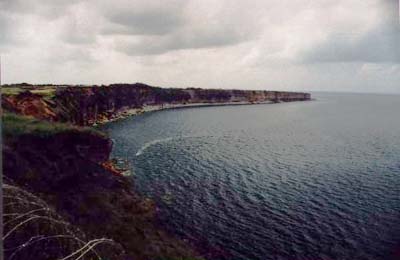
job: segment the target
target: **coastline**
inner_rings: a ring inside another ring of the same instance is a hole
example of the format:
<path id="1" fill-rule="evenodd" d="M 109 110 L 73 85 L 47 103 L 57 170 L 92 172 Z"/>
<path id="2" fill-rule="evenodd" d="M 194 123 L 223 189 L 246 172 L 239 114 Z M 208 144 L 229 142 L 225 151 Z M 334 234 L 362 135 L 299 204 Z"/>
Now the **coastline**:
<path id="1" fill-rule="evenodd" d="M 252 102 L 242 101 L 236 102 L 212 102 L 194 103 L 178 104 L 174 104 L 168 103 L 160 105 L 145 105 L 141 108 L 129 108 L 121 109 L 118 111 L 114 111 L 112 117 L 108 118 L 103 118 L 99 119 L 94 122 L 93 126 L 98 126 L 103 125 L 123 119 L 134 116 L 140 115 L 145 113 L 173 109 L 193 108 L 200 107 L 225 106 L 248 105 L 252 105 L 271 104 L 278 103 L 273 101 Z"/>
<path id="2" fill-rule="evenodd" d="M 37 92 L 42 88 L 33 86 L 28 89 L 16 86 L 9 87 L 9 91 L 18 89 L 19 93 L 10 93 L 2 97 L 7 138 L 3 150 L 7 175 L 16 186 L 26 189 L 34 195 L 42 198 L 54 211 L 75 227 L 83 230 L 85 236 L 92 238 L 105 237 L 112 239 L 122 250 L 119 254 L 140 259 L 202 259 L 209 254 L 195 245 L 166 231 L 157 224 L 157 207 L 154 202 L 139 195 L 133 187 L 130 178 L 126 178 L 130 173 L 124 165 L 119 163 L 117 158 L 110 158 L 113 142 L 109 137 L 95 127 L 140 114 L 164 110 L 200 107 L 268 104 L 310 100 L 310 94 L 294 92 L 225 90 L 187 89 L 163 89 L 142 84 L 120 85 L 84 87 L 48 88 L 46 94 Z M 27 230 L 23 234 L 28 240 L 33 235 Z M 12 246 L 17 245 L 21 242 L 16 240 L 8 242 Z M 97 226 L 104 226 L 104 230 L 99 230 Z"/>
<path id="3" fill-rule="evenodd" d="M 134 84 L 113 84 L 105 86 L 89 86 L 85 87 L 73 86 L 58 87 L 54 86 L 48 88 L 32 85 L 15 85 L 6 87 L 8 95 L 2 96 L 2 106 L 8 111 L 23 115 L 32 116 L 42 120 L 67 123 L 80 126 L 94 126 L 130 116 L 136 115 L 147 112 L 168 109 L 191 107 L 258 104 L 303 101 L 311 100 L 311 94 L 302 92 L 273 91 L 263 90 L 236 90 L 189 88 L 161 88 L 139 83 Z"/>

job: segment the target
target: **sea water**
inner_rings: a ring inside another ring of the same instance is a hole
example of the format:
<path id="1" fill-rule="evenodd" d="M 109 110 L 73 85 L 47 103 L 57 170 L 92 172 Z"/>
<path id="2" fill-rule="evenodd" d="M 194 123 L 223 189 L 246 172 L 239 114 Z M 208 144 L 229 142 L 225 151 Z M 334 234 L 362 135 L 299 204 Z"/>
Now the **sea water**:
<path id="1" fill-rule="evenodd" d="M 160 209 L 159 220 L 168 231 L 193 243 L 212 259 L 369 259 L 374 260 L 395 259 L 400 250 L 400 95 L 313 93 L 314 101 L 271 104 L 176 109 L 149 113 L 108 124 L 102 128 L 108 132 L 114 142 L 113 156 L 129 160 L 134 172 L 135 189 L 156 201 Z"/>

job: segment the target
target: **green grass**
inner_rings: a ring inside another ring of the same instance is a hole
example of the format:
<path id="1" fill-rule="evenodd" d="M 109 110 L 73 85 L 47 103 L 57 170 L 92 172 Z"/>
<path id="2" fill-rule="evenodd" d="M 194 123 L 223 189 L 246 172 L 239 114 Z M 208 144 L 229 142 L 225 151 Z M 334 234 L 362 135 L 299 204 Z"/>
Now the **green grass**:
<path id="1" fill-rule="evenodd" d="M 46 98 L 51 98 L 55 96 L 56 88 L 52 86 L 38 86 L 28 87 L 8 86 L 2 86 L 1 91 L 3 95 L 17 95 L 25 91 L 28 91 L 35 94 L 38 94 Z"/>
<path id="2" fill-rule="evenodd" d="M 56 134 L 60 133 L 69 132 L 79 132 L 92 134 L 100 136 L 105 137 L 104 133 L 98 130 L 92 128 L 86 127 L 79 127 L 67 124 L 43 121 L 36 119 L 32 117 L 22 116 L 10 113 L 4 113 L 2 117 L 2 128 L 3 136 L 8 137 L 15 137 L 23 135 L 32 135 L 42 137 L 49 137 Z"/>
<path id="3" fill-rule="evenodd" d="M 16 95 L 24 91 L 25 90 L 18 87 L 6 87 L 2 86 L 1 91 L 2 95 Z"/>
<path id="4" fill-rule="evenodd" d="M 45 87 L 41 88 L 30 90 L 31 93 L 38 94 L 44 97 L 50 98 L 55 96 L 56 89 L 53 87 Z"/>

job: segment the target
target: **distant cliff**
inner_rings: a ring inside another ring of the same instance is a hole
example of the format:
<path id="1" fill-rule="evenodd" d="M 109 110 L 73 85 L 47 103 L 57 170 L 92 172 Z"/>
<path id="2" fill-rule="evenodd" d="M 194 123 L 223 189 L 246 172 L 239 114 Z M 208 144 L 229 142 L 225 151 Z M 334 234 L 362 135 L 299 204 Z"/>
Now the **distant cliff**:
<path id="1" fill-rule="evenodd" d="M 3 100 L 3 108 L 16 113 L 33 116 L 37 118 L 53 121 L 69 122 L 78 125 L 85 126 L 103 122 L 116 117 L 131 109 L 136 109 L 135 113 L 139 112 L 146 107 L 157 107 L 160 109 L 170 106 L 212 104 L 280 102 L 301 101 L 310 100 L 311 96 L 307 93 L 295 92 L 234 90 L 207 89 L 191 88 L 186 89 L 154 87 L 139 83 L 134 84 L 114 84 L 106 86 L 100 86 L 80 87 L 74 86 L 46 87 L 46 91 L 41 91 L 39 86 L 24 86 L 24 91 L 4 95 Z"/>

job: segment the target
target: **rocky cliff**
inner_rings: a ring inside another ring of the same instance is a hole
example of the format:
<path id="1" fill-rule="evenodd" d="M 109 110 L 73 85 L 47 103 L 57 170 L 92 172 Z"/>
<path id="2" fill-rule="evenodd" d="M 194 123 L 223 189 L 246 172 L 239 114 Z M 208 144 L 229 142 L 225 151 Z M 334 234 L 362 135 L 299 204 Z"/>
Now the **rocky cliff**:
<path id="1" fill-rule="evenodd" d="M 109 157 L 113 143 L 103 134 L 91 128 L 83 127 L 115 118 L 133 109 L 137 113 L 151 107 L 157 108 L 207 104 L 229 104 L 300 101 L 309 100 L 311 96 L 306 93 L 263 91 L 189 89 L 164 89 L 137 83 L 87 87 L 75 86 L 37 86 L 25 84 L 2 88 L 2 106 L 7 113 L 2 115 L 4 189 L 5 235 L 3 239 L 6 259 L 63 259 L 70 254 L 80 259 L 113 259 L 117 260 L 150 259 L 195 259 L 198 255 L 190 245 L 167 234 L 158 227 L 154 215 L 156 209 L 152 201 L 142 198 L 135 193 L 131 181 L 120 174 L 110 161 Z M 204 251 L 202 255 L 209 256 L 211 253 Z M 103 241 L 110 246 L 102 246 Z"/>
<path id="2" fill-rule="evenodd" d="M 77 250 L 83 246 L 71 244 L 71 239 L 78 240 L 96 241 L 100 238 L 106 241 L 112 241 L 112 246 L 104 248 L 96 247 L 94 252 L 102 254 L 100 258 L 90 253 L 81 259 L 119 259 L 123 260 L 144 259 L 185 259 L 196 255 L 188 245 L 168 235 L 156 226 L 155 209 L 152 201 L 142 198 L 135 193 L 130 180 L 106 167 L 113 142 L 101 133 L 89 128 L 83 128 L 48 122 L 7 114 L 3 116 L 3 173 L 6 184 L 4 213 L 6 217 L 4 226 L 5 234 L 9 234 L 4 240 L 6 259 L 60 259 Z"/>
<path id="3" fill-rule="evenodd" d="M 30 90 L 14 95 L 5 95 L 3 98 L 3 107 L 8 110 L 26 115 L 31 115 L 38 118 L 54 121 L 69 122 L 75 124 L 84 126 L 106 121 L 114 116 L 130 109 L 142 109 L 148 106 L 181 105 L 239 103 L 285 102 L 310 100 L 310 94 L 306 93 L 296 92 L 232 90 L 207 89 L 191 88 L 185 89 L 152 87 L 141 83 L 134 84 L 114 84 L 106 86 L 97 86 L 83 87 L 69 86 L 55 87 L 54 95 L 51 97 L 45 96 L 31 92 L 36 89 L 33 85 Z"/>

